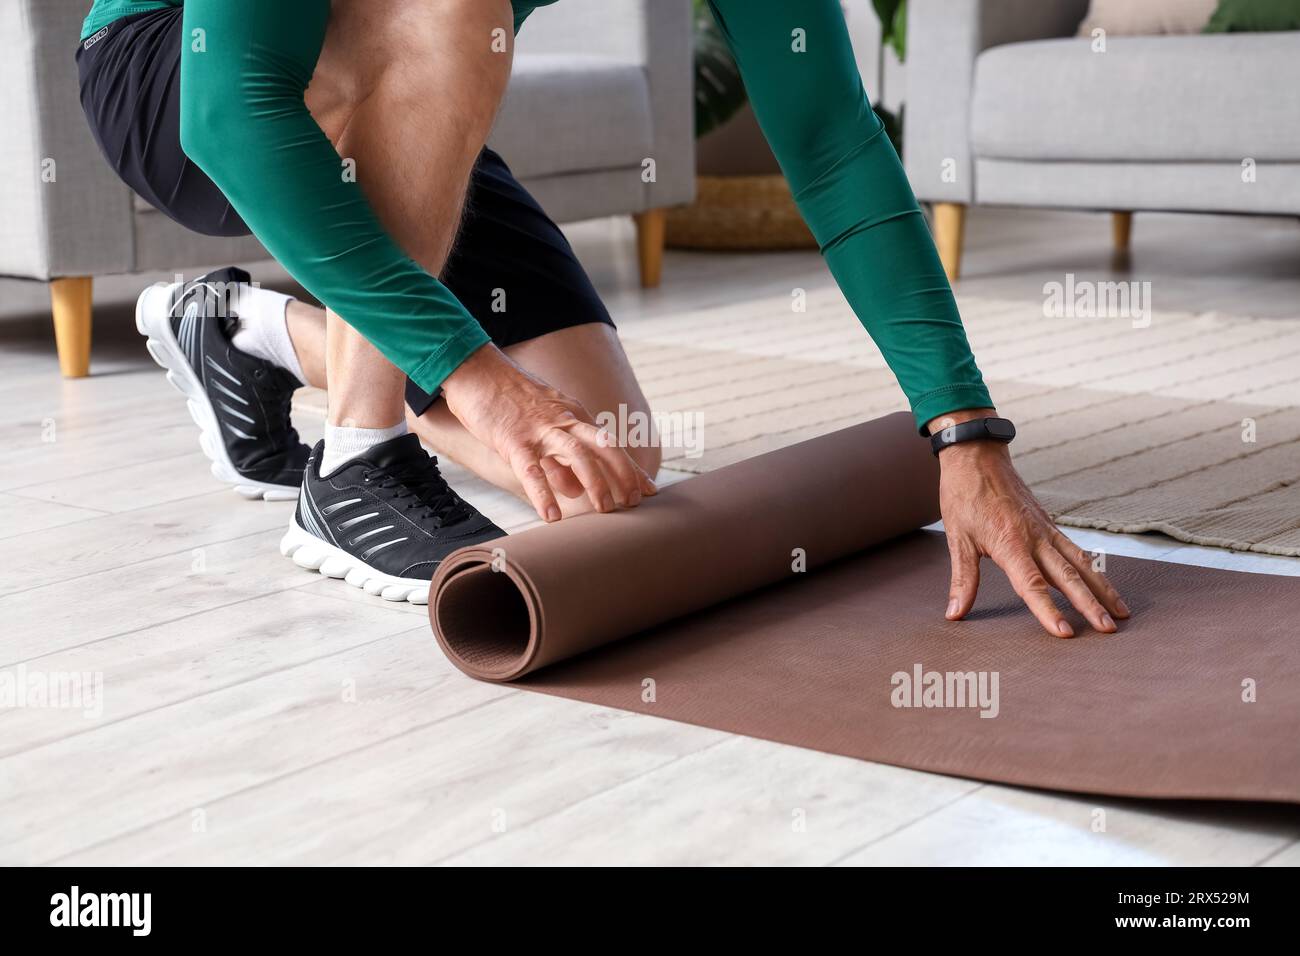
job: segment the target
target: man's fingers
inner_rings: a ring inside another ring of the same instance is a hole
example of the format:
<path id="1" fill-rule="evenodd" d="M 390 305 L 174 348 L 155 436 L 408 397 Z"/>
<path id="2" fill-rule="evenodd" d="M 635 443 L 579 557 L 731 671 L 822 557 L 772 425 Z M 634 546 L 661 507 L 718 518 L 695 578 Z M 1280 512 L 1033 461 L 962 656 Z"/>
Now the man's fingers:
<path id="1" fill-rule="evenodd" d="M 1049 586 L 1045 577 L 1030 552 L 1021 548 L 993 555 L 994 559 L 1007 575 L 1014 589 L 1042 625 L 1050 634 L 1060 637 L 1073 637 L 1074 631 L 1058 610 L 1050 594 Z"/>
<path id="2" fill-rule="evenodd" d="M 625 449 L 609 441 L 608 434 L 592 424 L 579 422 L 570 428 L 569 432 L 593 449 L 597 460 L 605 471 L 620 506 L 633 507 L 640 503 L 642 495 L 642 485 L 645 475 L 630 458 Z"/>
<path id="3" fill-rule="evenodd" d="M 960 620 L 972 609 L 978 589 L 980 575 L 979 566 L 980 557 L 975 548 L 951 535 L 949 541 L 951 576 L 949 599 L 945 615 L 948 620 Z"/>
<path id="4" fill-rule="evenodd" d="M 1130 611 L 1105 575 L 1094 567 L 1092 556 L 1081 548 L 1057 528 L 1052 542 L 1056 549 L 1067 558 L 1087 583 L 1092 593 L 1115 618 L 1126 619 L 1130 616 Z"/>
<path id="5" fill-rule="evenodd" d="M 585 490 L 571 469 L 559 463 L 553 458 L 548 457 L 543 459 L 541 463 L 544 469 L 551 488 L 558 494 L 568 498 L 579 498 L 585 494 Z"/>
<path id="6" fill-rule="evenodd" d="M 561 520 L 562 514 L 543 468 L 538 458 L 523 449 L 518 449 L 510 456 L 510 464 L 528 499 L 540 517 L 548 522 Z"/>
<path id="7" fill-rule="evenodd" d="M 543 439 L 543 456 L 554 457 L 561 464 L 570 468 L 586 490 L 588 498 L 593 508 L 601 513 L 615 510 L 616 503 L 605 474 L 592 450 L 579 438 L 566 429 L 552 428 Z"/>
<path id="8" fill-rule="evenodd" d="M 611 448 L 620 453 L 607 459 L 602 455 L 601 460 L 607 471 L 613 467 L 629 492 L 628 497 L 630 504 L 636 504 L 635 496 L 630 490 L 634 488 L 643 496 L 654 496 L 658 490 L 652 476 L 648 474 L 621 448 L 612 441 L 607 430 L 599 428 L 586 408 L 575 401 L 570 400 L 569 409 L 582 425 L 592 427 L 593 446 L 603 452 Z M 624 463 L 631 470 L 630 477 L 623 472 Z"/>
<path id="9" fill-rule="evenodd" d="M 1043 542 L 1037 555 L 1039 564 L 1051 582 L 1089 622 L 1095 630 L 1105 633 L 1112 633 L 1118 629 L 1108 612 L 1097 599 L 1087 583 L 1073 564 L 1050 544 Z"/>
<path id="10" fill-rule="evenodd" d="M 556 493 L 567 498 L 578 498 L 586 495 L 586 490 L 571 468 L 562 464 L 552 457 L 548 457 L 541 460 L 549 482 Z M 648 477 L 641 473 L 640 479 L 642 495 L 649 496 L 657 493 L 657 488 Z"/>
<path id="11" fill-rule="evenodd" d="M 575 421 L 563 430 L 586 449 L 602 471 L 616 503 L 621 507 L 635 507 L 641 503 L 642 483 L 646 474 L 633 463 L 626 450 L 608 441 L 608 434 L 587 421 Z"/>

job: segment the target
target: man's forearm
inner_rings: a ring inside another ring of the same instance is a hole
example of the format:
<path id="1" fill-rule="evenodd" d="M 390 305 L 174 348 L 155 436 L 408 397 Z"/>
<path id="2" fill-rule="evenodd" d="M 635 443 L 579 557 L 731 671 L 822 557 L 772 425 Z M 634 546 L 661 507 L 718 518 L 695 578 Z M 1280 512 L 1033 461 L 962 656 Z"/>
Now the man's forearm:
<path id="1" fill-rule="evenodd" d="M 952 292 L 902 165 L 865 97 L 839 4 L 834 0 L 810 0 L 796 4 L 775 0 L 710 0 L 740 67 L 754 111 L 832 272 L 856 314 L 879 346 L 908 398 L 920 429 L 931 419 L 952 410 L 988 407 L 992 403 L 970 350 Z"/>
<path id="2" fill-rule="evenodd" d="M 182 142 L 187 154 L 213 179 L 268 251 L 311 293 L 374 343 L 386 357 L 431 392 L 461 361 L 488 340 L 475 320 L 446 288 L 401 249 L 379 222 L 358 183 L 346 175 L 341 159 L 302 101 L 321 50 L 331 6 L 329 0 L 187 0 L 183 11 L 186 37 L 201 31 L 206 43 L 201 51 L 186 45 L 181 59 Z"/>

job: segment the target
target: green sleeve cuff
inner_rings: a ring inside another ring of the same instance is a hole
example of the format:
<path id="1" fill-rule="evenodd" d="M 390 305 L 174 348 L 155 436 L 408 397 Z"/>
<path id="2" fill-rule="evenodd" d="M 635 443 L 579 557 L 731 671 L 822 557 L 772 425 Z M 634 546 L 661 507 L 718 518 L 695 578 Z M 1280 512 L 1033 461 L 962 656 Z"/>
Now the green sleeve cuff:
<path id="1" fill-rule="evenodd" d="M 411 380 L 424 391 L 430 394 L 436 393 L 446 378 L 472 353 L 491 340 L 478 323 L 472 320 L 409 373 Z"/>
<path id="2" fill-rule="evenodd" d="M 986 387 L 981 383 L 962 383 L 940 387 L 922 395 L 913 404 L 912 409 L 919 433 L 923 436 L 928 435 L 925 427 L 927 422 L 941 415 L 959 410 L 994 407 L 991 397 Z"/>

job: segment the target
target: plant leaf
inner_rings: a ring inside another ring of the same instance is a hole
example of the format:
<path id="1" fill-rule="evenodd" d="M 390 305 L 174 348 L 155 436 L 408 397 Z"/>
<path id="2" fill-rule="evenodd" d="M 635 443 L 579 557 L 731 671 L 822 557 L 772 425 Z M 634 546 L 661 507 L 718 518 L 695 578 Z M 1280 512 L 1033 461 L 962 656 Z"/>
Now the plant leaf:
<path id="1" fill-rule="evenodd" d="M 906 61 L 907 0 L 899 0 L 895 9 L 889 32 L 889 43 L 894 50 L 900 62 Z"/>
<path id="2" fill-rule="evenodd" d="M 873 6 L 881 25 L 882 33 L 882 43 L 891 44 L 891 34 L 899 6 L 905 1 L 903 0 L 872 0 Z"/>
<path id="3" fill-rule="evenodd" d="M 701 137 L 731 119 L 747 103 L 747 96 L 740 73 L 727 45 L 706 6 L 701 1 L 696 8 L 703 13 L 697 18 L 694 42 L 695 76 L 694 92 L 696 138 Z"/>

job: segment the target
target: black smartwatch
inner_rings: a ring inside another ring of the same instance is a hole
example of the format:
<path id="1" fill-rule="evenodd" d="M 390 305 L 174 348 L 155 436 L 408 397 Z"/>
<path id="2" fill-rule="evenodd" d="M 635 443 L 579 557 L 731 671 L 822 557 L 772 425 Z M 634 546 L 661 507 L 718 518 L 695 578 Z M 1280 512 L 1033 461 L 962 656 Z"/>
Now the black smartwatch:
<path id="1" fill-rule="evenodd" d="M 1003 418 L 988 417 L 971 420 L 943 428 L 930 436 L 930 442 L 933 453 L 937 456 L 945 448 L 951 445 L 972 440 L 993 440 L 1008 444 L 1016 437 L 1016 429 L 1011 421 Z"/>

